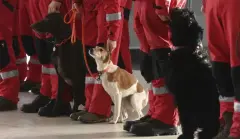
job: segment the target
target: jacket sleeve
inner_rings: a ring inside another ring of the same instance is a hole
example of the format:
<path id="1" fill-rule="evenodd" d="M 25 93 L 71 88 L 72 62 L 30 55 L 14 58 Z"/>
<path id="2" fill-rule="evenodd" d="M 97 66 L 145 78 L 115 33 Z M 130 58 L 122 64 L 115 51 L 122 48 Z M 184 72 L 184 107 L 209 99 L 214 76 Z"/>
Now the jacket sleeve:
<path id="1" fill-rule="evenodd" d="M 122 16 L 120 5 L 120 4 L 119 0 L 105 0 L 103 1 L 104 3 L 104 9 L 106 14 L 106 18 L 108 31 L 108 39 L 112 40 L 113 41 L 117 41 L 120 33 L 121 28 L 120 30 L 121 21 L 123 17 Z"/>
<path id="2" fill-rule="evenodd" d="M 168 0 L 155 0 L 155 4 L 153 6 L 155 9 L 157 15 L 161 15 L 168 16 L 168 11 L 170 2 L 169 4 Z"/>

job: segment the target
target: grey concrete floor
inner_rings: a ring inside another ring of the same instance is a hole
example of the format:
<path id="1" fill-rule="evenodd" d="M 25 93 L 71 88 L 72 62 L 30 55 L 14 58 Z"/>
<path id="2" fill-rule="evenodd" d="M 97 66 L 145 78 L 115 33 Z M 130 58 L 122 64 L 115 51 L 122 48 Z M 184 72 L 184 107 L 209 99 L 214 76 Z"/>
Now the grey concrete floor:
<path id="1" fill-rule="evenodd" d="M 88 125 L 77 122 L 71 121 L 69 117 L 53 118 L 46 118 L 40 117 L 36 114 L 25 114 L 18 110 L 19 111 L 7 112 L 0 112 L 0 139 L 126 139 L 139 138 L 127 133 L 122 129 L 123 125 L 119 124 L 114 125 L 106 123 L 96 124 L 92 124 Z M 31 94 L 27 93 L 20 93 L 19 97 L 20 97 L 19 107 L 24 103 L 31 102 L 35 96 Z M 141 138 L 146 139 L 176 139 L 176 136 L 165 136 L 161 137 L 141 137 Z M 134 71 L 134 73 L 147 90 L 148 85 L 144 82 L 138 71 Z M 147 112 L 147 108 L 143 111 Z"/>

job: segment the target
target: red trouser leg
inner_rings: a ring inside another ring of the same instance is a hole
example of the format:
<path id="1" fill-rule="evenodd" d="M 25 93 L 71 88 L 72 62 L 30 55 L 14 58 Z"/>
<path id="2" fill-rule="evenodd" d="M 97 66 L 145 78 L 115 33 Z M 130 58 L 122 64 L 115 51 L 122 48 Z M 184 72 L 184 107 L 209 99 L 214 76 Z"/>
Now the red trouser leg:
<path id="1" fill-rule="evenodd" d="M 1 50 L 1 56 L 0 54 L 1 62 L 3 62 L 2 60 L 9 60 L 7 64 L 6 62 L 3 67 L 3 65 L 1 65 L 0 76 L 0 96 L 5 98 L 13 102 L 14 103 L 18 103 L 18 97 L 20 86 L 20 82 L 19 80 L 17 67 L 15 61 L 16 63 L 15 55 L 14 57 L 14 52 L 11 46 L 12 46 L 11 37 L 8 38 L 10 39 L 6 39 L 5 42 L 1 42 L 3 46 L 0 46 L 3 48 L 0 48 Z M 4 63 L 0 63 L 2 64 Z"/>
<path id="2" fill-rule="evenodd" d="M 50 76 L 51 82 L 51 86 L 52 86 L 51 90 L 52 94 L 51 99 L 57 99 L 58 89 L 58 75 L 56 74 L 51 74 Z M 61 98 L 64 102 L 68 102 L 72 101 L 72 96 L 70 94 L 70 87 L 69 85 L 65 85 L 64 87 L 64 91 L 62 95 L 60 96 Z"/>
<path id="3" fill-rule="evenodd" d="M 51 94 L 52 90 L 51 79 L 51 74 L 56 74 L 56 73 L 55 69 L 51 68 L 51 65 L 43 65 L 42 68 L 42 79 L 40 93 L 45 96 L 48 96 L 50 99 L 52 96 L 52 92 Z"/>
<path id="4" fill-rule="evenodd" d="M 28 68 L 27 80 L 37 83 L 40 83 L 41 81 L 42 66 L 39 61 L 36 55 L 32 56 L 31 55 L 28 65 L 29 70 Z"/>
<path id="5" fill-rule="evenodd" d="M 125 69 L 127 71 L 130 73 L 132 73 L 132 69 L 131 56 L 129 48 L 130 43 L 129 28 L 128 24 L 128 20 L 125 20 L 124 18 L 123 23 L 123 28 L 121 38 L 120 52 L 124 63 Z"/>
<path id="6" fill-rule="evenodd" d="M 19 78 L 22 83 L 25 79 L 26 79 L 28 70 L 27 67 L 27 60 L 25 52 L 21 50 L 19 56 L 16 57 L 16 64 L 18 68 L 19 74 Z"/>
<path id="7" fill-rule="evenodd" d="M 174 99 L 173 95 L 169 93 L 167 89 L 165 88 L 163 79 L 158 79 L 160 80 L 156 80 L 152 81 L 153 93 L 155 98 L 154 105 L 154 111 L 152 114 L 152 118 L 155 119 L 159 120 L 165 123 L 166 124 L 172 125 L 176 126 L 178 124 L 176 107 L 174 103 Z"/>
<path id="8" fill-rule="evenodd" d="M 218 1 L 215 0 L 211 1 L 206 1 L 205 6 L 205 12 L 207 19 L 207 30 L 209 46 L 210 53 L 213 63 L 213 72 L 219 87 L 221 106 L 221 117 L 224 112 L 228 111 L 232 112 L 234 110 L 233 123 L 230 133 L 230 136 L 235 137 L 240 137 L 240 114 L 238 110 L 239 103 L 240 99 L 240 62 L 239 39 L 240 25 L 239 27 L 240 18 L 236 15 L 240 10 L 238 6 L 240 3 L 240 1 L 234 0 L 227 3 L 223 0 Z M 229 67 L 219 66 L 219 63 L 224 64 Z M 219 31 L 216 35 L 211 31 Z M 236 101 L 233 106 L 233 100 L 235 97 Z M 224 102 L 221 100 L 227 100 Z"/>
<path id="9" fill-rule="evenodd" d="M 150 91 L 149 89 L 149 109 L 147 115 L 151 115 L 150 116 L 155 112 L 154 101 L 155 103 L 155 98 L 156 98 L 153 93 L 153 92 L 152 88 Z"/>
<path id="10" fill-rule="evenodd" d="M 88 112 L 97 114 L 102 115 L 109 117 L 111 113 L 111 107 L 112 101 L 109 95 L 108 94 L 104 89 L 101 83 L 101 81 L 95 81 L 91 102 Z"/>
<path id="11" fill-rule="evenodd" d="M 93 94 L 94 84 L 95 83 L 95 79 L 89 75 L 87 75 L 85 79 L 85 96 L 86 98 L 85 109 L 88 111 L 90 107 Z"/>

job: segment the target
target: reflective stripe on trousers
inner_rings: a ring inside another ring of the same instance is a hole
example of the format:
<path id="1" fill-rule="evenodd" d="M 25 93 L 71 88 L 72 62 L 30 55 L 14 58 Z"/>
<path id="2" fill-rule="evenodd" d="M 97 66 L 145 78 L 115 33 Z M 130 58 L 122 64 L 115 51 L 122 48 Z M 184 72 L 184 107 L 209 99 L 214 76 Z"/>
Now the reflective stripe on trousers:
<path id="1" fill-rule="evenodd" d="M 44 74 L 48 74 L 53 75 L 57 74 L 56 69 L 54 68 L 47 68 L 43 66 L 42 67 L 42 73 Z"/>
<path id="2" fill-rule="evenodd" d="M 122 19 L 122 15 L 121 12 L 117 12 L 119 13 L 106 14 L 106 20 L 107 22 L 111 21 L 120 20 Z"/>
<path id="3" fill-rule="evenodd" d="M 34 64 L 40 64 L 39 60 L 35 59 L 34 60 L 31 56 L 29 62 L 29 63 Z"/>
<path id="4" fill-rule="evenodd" d="M 234 111 L 236 112 L 240 112 L 240 102 L 235 102 L 234 105 Z"/>
<path id="5" fill-rule="evenodd" d="M 18 70 L 11 70 L 13 71 L 4 72 L 0 73 L 0 79 L 3 80 L 14 77 L 17 77 L 19 75 Z"/>
<path id="6" fill-rule="evenodd" d="M 232 97 L 227 97 L 219 96 L 219 101 L 222 102 L 234 102 L 234 99 L 236 98 Z"/>
<path id="7" fill-rule="evenodd" d="M 153 87 L 151 83 L 151 87 L 153 91 L 154 96 L 155 95 L 160 95 L 169 93 L 169 92 L 165 86 L 161 87 L 157 88 L 159 87 Z"/>
<path id="8" fill-rule="evenodd" d="M 86 86 L 88 84 L 101 84 L 101 80 L 96 80 L 95 78 L 91 77 L 85 77 L 85 82 Z"/>
<path id="9" fill-rule="evenodd" d="M 24 58 L 18 59 L 16 60 L 16 64 L 19 65 L 25 63 L 26 63 L 27 59 L 25 56 Z"/>

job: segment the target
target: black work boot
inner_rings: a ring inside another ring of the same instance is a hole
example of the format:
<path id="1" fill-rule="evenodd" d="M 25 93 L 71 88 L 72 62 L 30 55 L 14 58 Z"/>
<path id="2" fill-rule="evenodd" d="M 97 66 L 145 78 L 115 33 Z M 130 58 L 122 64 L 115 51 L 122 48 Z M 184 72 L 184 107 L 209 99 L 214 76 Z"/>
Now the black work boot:
<path id="1" fill-rule="evenodd" d="M 233 122 L 232 121 L 233 116 L 233 112 L 225 112 L 223 115 L 224 123 L 224 127 L 223 125 L 218 134 L 214 139 L 225 139 L 229 136 L 231 127 Z"/>
<path id="2" fill-rule="evenodd" d="M 54 99 L 52 100 L 45 106 L 39 109 L 38 114 L 39 116 L 48 117 L 54 117 L 65 116 L 69 116 L 71 113 L 71 107 L 70 103 L 66 103 L 61 101 L 57 101 Z"/>
<path id="3" fill-rule="evenodd" d="M 138 120 L 134 121 L 126 121 L 126 122 L 123 127 L 124 130 L 129 132 L 131 128 L 132 125 L 137 124 L 143 122 L 145 122 L 151 119 L 151 116 L 149 115 L 147 115 Z"/>
<path id="4" fill-rule="evenodd" d="M 9 100 L 6 99 L 2 97 L 0 97 L 0 111 L 10 111 L 18 109 L 17 108 L 17 104 L 15 104 Z"/>
<path id="5" fill-rule="evenodd" d="M 27 80 L 23 82 L 22 82 L 20 86 L 20 92 L 27 92 L 31 90 L 33 88 L 40 85 L 40 83 L 35 83 L 31 81 Z"/>
<path id="6" fill-rule="evenodd" d="M 48 103 L 50 99 L 47 97 L 40 94 L 40 95 L 37 96 L 33 102 L 28 104 L 24 104 L 21 109 L 21 111 L 23 111 L 25 113 L 37 113 L 39 109 L 40 108 L 44 106 Z"/>
<path id="7" fill-rule="evenodd" d="M 79 117 L 87 113 L 87 112 L 88 111 L 82 110 L 71 114 L 70 117 L 73 121 L 77 121 L 79 119 L 77 118 L 81 119 Z"/>
<path id="8" fill-rule="evenodd" d="M 131 126 L 130 132 L 138 136 L 153 136 L 170 135 L 176 135 L 178 134 L 178 130 L 177 127 L 165 124 L 162 122 L 158 120 L 152 119 L 150 120 L 149 120 L 145 122 L 138 123 Z"/>

